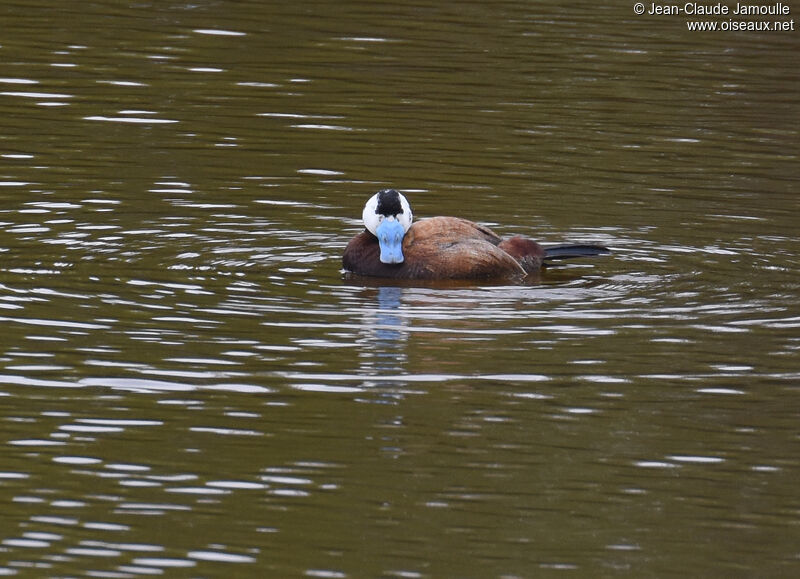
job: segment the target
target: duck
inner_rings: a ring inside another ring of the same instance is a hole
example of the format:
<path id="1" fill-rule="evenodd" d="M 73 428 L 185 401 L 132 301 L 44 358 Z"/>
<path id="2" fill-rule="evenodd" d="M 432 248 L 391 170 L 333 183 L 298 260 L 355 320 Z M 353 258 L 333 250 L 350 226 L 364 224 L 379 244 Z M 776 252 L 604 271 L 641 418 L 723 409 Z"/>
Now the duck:
<path id="1" fill-rule="evenodd" d="M 405 196 L 395 189 L 384 189 L 374 194 L 365 204 L 362 215 L 365 230 L 351 238 L 344 251 L 341 263 L 345 271 L 354 275 L 405 280 L 432 280 L 523 279 L 555 261 L 571 258 L 597 256 L 611 253 L 609 249 L 600 245 L 568 245 L 544 246 L 521 235 L 503 239 L 488 227 L 459 217 L 442 216 L 432 217 L 414 222 L 411 207 Z"/>

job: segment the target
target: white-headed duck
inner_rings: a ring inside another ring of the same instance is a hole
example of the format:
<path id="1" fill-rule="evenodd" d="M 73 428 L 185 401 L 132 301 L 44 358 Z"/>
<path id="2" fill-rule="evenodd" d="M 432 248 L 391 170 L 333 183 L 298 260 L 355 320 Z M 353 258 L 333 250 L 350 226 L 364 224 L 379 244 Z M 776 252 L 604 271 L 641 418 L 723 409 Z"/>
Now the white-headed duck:
<path id="1" fill-rule="evenodd" d="M 552 260 L 608 254 L 609 249 L 596 245 L 565 245 L 546 247 L 522 236 L 515 236 L 504 240 L 487 227 L 456 217 L 433 217 L 412 223 L 412 211 L 406 198 L 395 189 L 386 189 L 375 194 L 366 203 L 362 216 L 366 231 L 357 235 L 348 243 L 343 256 L 343 266 L 347 271 L 360 275 L 399 279 L 435 280 L 439 279 L 520 278 L 537 271 Z"/>

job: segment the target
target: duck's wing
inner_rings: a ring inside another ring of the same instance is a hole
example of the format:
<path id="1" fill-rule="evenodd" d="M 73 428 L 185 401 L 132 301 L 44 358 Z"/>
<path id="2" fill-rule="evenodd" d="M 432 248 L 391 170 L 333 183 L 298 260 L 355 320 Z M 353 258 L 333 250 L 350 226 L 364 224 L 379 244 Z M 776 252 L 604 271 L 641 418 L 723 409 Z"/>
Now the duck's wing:
<path id="1" fill-rule="evenodd" d="M 415 222 L 407 233 L 409 243 L 416 237 L 427 239 L 432 238 L 445 238 L 451 242 L 466 239 L 474 239 L 486 241 L 494 245 L 500 244 L 501 237 L 487 227 L 465 219 L 454 217 L 445 217 L 439 216 L 425 219 Z"/>
<path id="2" fill-rule="evenodd" d="M 466 279 L 516 277 L 523 276 L 525 272 L 519 263 L 511 256 L 497 246 L 502 239 L 488 228 L 467 220 L 451 217 L 436 217 L 416 222 L 409 230 L 403 243 L 403 252 L 406 257 L 403 276 L 412 279 Z"/>

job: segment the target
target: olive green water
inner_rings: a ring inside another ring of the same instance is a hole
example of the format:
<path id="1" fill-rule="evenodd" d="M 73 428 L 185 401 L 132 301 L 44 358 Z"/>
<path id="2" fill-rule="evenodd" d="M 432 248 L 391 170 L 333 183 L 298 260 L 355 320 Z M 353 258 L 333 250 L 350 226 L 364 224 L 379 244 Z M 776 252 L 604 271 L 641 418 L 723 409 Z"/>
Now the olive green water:
<path id="1" fill-rule="evenodd" d="M 494 2 L 490 3 L 65 2 L 9 0 L 0 5 L 0 398 L 0 574 L 33 577 L 786 577 L 800 575 L 800 335 L 798 213 L 800 118 L 797 32 L 688 33 L 683 16 L 635 16 L 631 3 Z M 391 285 L 344 278 L 338 261 L 370 194 L 390 185 L 406 192 L 418 217 L 455 214 L 547 242 L 605 243 L 614 256 L 574 263 L 524 285 Z"/>

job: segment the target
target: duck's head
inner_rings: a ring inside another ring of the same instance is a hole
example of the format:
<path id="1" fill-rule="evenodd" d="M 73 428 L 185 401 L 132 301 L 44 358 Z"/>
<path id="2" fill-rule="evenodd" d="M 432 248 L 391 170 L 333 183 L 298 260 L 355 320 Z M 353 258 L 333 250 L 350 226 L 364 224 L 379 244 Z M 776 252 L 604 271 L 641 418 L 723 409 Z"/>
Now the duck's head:
<path id="1" fill-rule="evenodd" d="M 406 198 L 395 189 L 386 189 L 378 192 L 369 199 L 364 208 L 362 216 L 364 224 L 367 230 L 377 237 L 380 245 L 380 261 L 387 264 L 398 264 L 404 261 L 402 250 L 402 241 L 405 234 L 411 226 L 412 220 L 412 214 L 410 206 Z"/>

